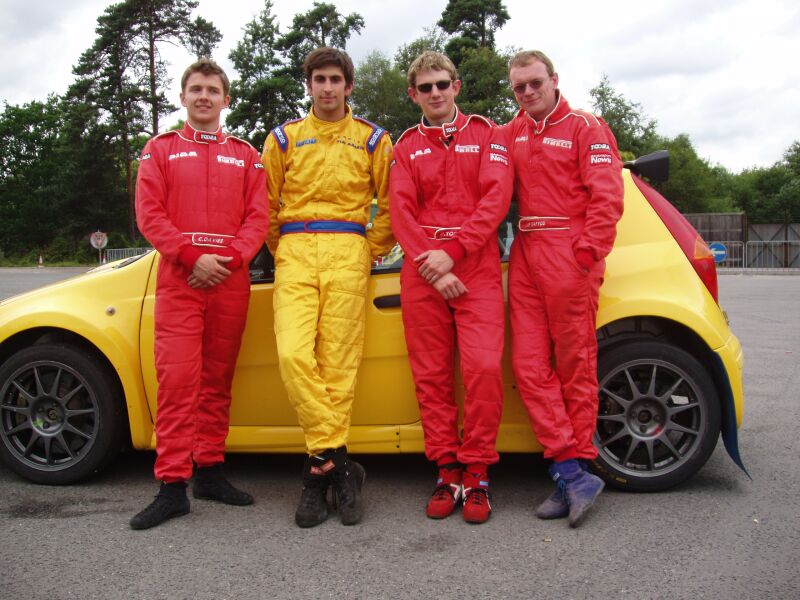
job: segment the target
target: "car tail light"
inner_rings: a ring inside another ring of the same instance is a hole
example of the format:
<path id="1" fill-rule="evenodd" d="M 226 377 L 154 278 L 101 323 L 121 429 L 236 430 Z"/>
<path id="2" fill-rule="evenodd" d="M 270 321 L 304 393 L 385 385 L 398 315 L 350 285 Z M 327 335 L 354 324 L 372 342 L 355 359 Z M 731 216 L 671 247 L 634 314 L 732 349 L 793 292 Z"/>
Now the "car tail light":
<path id="1" fill-rule="evenodd" d="M 636 175 L 632 175 L 634 181 L 638 188 L 661 219 L 678 244 L 715 301 L 718 303 L 718 286 L 716 268 L 713 254 L 706 243 L 699 234 L 678 210 L 660 194 Z"/>

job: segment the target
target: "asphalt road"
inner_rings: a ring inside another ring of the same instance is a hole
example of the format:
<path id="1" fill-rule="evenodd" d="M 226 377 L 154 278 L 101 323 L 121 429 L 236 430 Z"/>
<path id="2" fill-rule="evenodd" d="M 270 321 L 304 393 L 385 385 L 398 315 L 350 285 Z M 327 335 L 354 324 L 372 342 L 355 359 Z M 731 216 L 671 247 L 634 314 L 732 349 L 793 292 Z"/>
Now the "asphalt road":
<path id="1" fill-rule="evenodd" d="M 157 488 L 151 477 L 152 453 L 131 453 L 118 460 L 111 469 L 85 483 L 64 488 L 31 485 L 0 465 L 0 598 L 195 598 L 199 599 L 314 598 L 800 598 L 800 475 L 797 425 L 800 421 L 800 277 L 725 275 L 720 278 L 721 300 L 745 349 L 745 421 L 739 433 L 742 456 L 754 480 L 737 470 L 720 443 L 708 463 L 693 479 L 672 491 L 652 495 L 606 491 L 583 527 L 571 531 L 564 521 L 546 522 L 535 519 L 532 509 L 551 489 L 538 457 L 505 455 L 493 471 L 494 515 L 486 525 L 469 526 L 456 515 L 439 523 L 426 519 L 422 511 L 434 476 L 422 457 L 367 456 L 360 459 L 369 472 L 365 493 L 369 508 L 363 524 L 343 528 L 335 517 L 311 531 L 295 528 L 292 518 L 299 491 L 300 456 L 238 455 L 229 457 L 230 478 L 254 494 L 257 504 L 243 509 L 195 500 L 190 515 L 145 532 L 130 531 L 126 521 L 149 501 Z M 59 274 L 0 269 L 0 298 Z"/>

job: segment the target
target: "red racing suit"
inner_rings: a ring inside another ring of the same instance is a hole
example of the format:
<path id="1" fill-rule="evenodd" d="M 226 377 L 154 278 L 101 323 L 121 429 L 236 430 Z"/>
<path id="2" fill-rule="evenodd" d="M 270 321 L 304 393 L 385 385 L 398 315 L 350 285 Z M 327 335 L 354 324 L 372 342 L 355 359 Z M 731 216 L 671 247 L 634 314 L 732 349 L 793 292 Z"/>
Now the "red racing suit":
<path id="1" fill-rule="evenodd" d="M 136 211 L 139 230 L 160 253 L 155 306 L 155 360 L 158 382 L 155 477 L 166 482 L 188 480 L 192 474 L 192 462 L 205 467 L 223 461 L 225 442 L 228 433 L 231 384 L 247 314 L 249 295 L 248 263 L 264 242 L 268 227 L 268 215 L 265 174 L 257 151 L 247 143 L 218 131 L 214 133 L 196 131 L 187 123 L 181 131 L 172 131 L 153 137 L 143 150 L 137 178 Z M 186 282 L 198 257 L 207 252 L 233 257 L 226 267 L 233 272 L 222 283 L 208 288 L 192 289 Z"/>
<path id="2" fill-rule="evenodd" d="M 504 307 L 497 230 L 508 211 L 514 179 L 504 133 L 486 118 L 457 112 L 453 122 L 432 128 L 421 124 L 406 131 L 396 143 L 390 181 L 392 228 L 406 255 L 401 274 L 401 301 L 406 340 L 424 432 L 427 459 L 438 462 L 450 462 L 454 457 L 463 464 L 493 465 L 498 459 L 495 444 L 502 411 L 503 388 L 501 363 L 504 339 Z M 452 271 L 469 291 L 448 301 L 419 274 L 414 258 L 431 249 L 443 249 L 456 261 Z M 464 406 L 463 441 L 459 440 L 453 378 L 456 338 L 466 393 Z"/>
<path id="3" fill-rule="evenodd" d="M 592 444 L 598 405 L 596 321 L 599 289 L 604 275 L 605 257 L 611 250 L 616 234 L 616 224 L 623 211 L 623 187 L 617 143 L 606 123 L 589 113 L 572 109 L 559 93 L 557 105 L 549 115 L 537 122 L 523 110 L 507 125 L 515 170 L 515 192 L 519 205 L 519 231 L 511 249 L 509 276 L 509 299 L 512 335 L 512 364 L 518 388 L 546 457 L 559 461 L 575 458 L 593 459 L 598 454 Z"/>

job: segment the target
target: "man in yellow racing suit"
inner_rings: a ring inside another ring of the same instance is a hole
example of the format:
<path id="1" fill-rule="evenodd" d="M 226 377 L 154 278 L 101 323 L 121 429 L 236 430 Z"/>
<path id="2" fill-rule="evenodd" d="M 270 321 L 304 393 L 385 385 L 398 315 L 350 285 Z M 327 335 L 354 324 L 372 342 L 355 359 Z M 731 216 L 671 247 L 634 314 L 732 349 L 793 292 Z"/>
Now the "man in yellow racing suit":
<path id="1" fill-rule="evenodd" d="M 305 436 L 308 456 L 303 471 L 303 490 L 295 518 L 300 527 L 313 527 L 328 517 L 327 490 L 332 483 L 343 525 L 357 524 L 363 514 L 361 488 L 365 475 L 363 467 L 349 459 L 346 448 L 357 370 L 362 357 L 367 287 L 372 259 L 388 252 L 394 244 L 388 213 L 388 181 L 392 147 L 384 129 L 352 116 L 346 101 L 353 88 L 354 69 L 350 57 L 341 50 L 323 47 L 310 53 L 304 63 L 307 90 L 313 102 L 309 115 L 274 128 L 266 139 L 262 160 L 267 172 L 271 223 L 267 243 L 275 258 L 274 323 L 281 376 Z M 373 197 L 377 196 L 378 214 L 367 230 Z"/>

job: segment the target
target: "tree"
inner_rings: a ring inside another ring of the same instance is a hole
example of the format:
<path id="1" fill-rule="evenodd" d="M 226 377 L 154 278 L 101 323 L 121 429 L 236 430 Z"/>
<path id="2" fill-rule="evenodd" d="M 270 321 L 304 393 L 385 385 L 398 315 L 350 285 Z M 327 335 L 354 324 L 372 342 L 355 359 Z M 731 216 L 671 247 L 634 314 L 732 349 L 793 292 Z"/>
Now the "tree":
<path id="1" fill-rule="evenodd" d="M 706 160 L 699 158 L 687 134 L 680 134 L 671 140 L 661 137 L 659 145 L 669 150 L 670 160 L 670 176 L 668 181 L 655 183 L 654 186 L 682 212 L 689 213 L 713 212 L 717 209 L 730 210 L 732 204 L 726 198 L 724 186 L 720 185 L 720 173 L 712 168 Z"/>
<path id="2" fill-rule="evenodd" d="M 5 254 L 21 254 L 31 247 L 43 247 L 57 233 L 59 220 L 58 196 L 54 192 L 60 167 L 56 153 L 58 134 L 62 118 L 59 97 L 52 95 L 44 102 L 35 101 L 18 106 L 5 104 L 3 112 L 0 116 L 0 251 Z"/>
<path id="3" fill-rule="evenodd" d="M 593 99 L 594 110 L 607 122 L 615 136 L 620 150 L 632 152 L 637 157 L 657 149 L 656 121 L 648 119 L 642 111 L 641 105 L 628 100 L 611 86 L 608 76 L 604 74 L 599 84 L 590 90 L 590 94 Z"/>
<path id="4" fill-rule="evenodd" d="M 209 22 L 199 17 L 192 22 L 191 13 L 198 5 L 198 0 L 126 0 L 121 4 L 110 7 L 107 11 L 118 6 L 131 33 L 129 42 L 133 48 L 146 56 L 149 95 L 147 101 L 150 109 L 151 133 L 156 134 L 159 130 L 159 118 L 176 110 L 175 106 L 168 102 L 163 91 L 168 86 L 169 82 L 166 72 L 166 65 L 161 58 L 158 45 L 165 43 L 180 45 L 199 56 L 204 55 L 210 57 L 213 49 L 222 38 L 221 33 Z"/>
<path id="5" fill-rule="evenodd" d="M 494 49 L 484 47 L 469 51 L 459 67 L 460 74 L 463 84 L 462 89 L 457 101 L 463 112 L 479 114 L 489 117 L 498 123 L 509 122 L 516 112 L 516 105 L 508 82 L 507 71 L 508 57 L 497 53 Z"/>
<path id="6" fill-rule="evenodd" d="M 232 82 L 231 93 L 232 101 L 226 122 L 229 127 L 256 147 L 261 148 L 270 129 L 290 119 L 300 116 L 300 108 L 304 93 L 303 87 L 293 78 L 291 70 L 277 53 L 277 43 L 280 33 L 272 11 L 273 5 L 271 0 L 266 0 L 263 10 L 251 21 L 245 25 L 243 38 L 230 53 L 229 57 L 240 77 Z"/>
<path id="7" fill-rule="evenodd" d="M 429 51 L 444 52 L 447 39 L 446 34 L 440 29 L 435 26 L 425 28 L 423 36 L 407 44 L 400 46 L 395 54 L 394 61 L 396 66 L 401 73 L 406 74 L 413 60 L 425 51 Z"/>
<path id="8" fill-rule="evenodd" d="M 374 51 L 358 66 L 356 74 L 357 83 L 351 98 L 351 102 L 354 113 L 382 126 L 388 131 L 395 140 L 406 129 L 419 121 L 419 112 L 408 97 L 407 92 L 408 85 L 405 75 L 384 55 L 378 51 Z"/>
<path id="9" fill-rule="evenodd" d="M 333 4 L 323 3 L 314 1 L 312 10 L 302 14 L 295 15 L 290 31 L 278 40 L 278 47 L 287 58 L 295 78 L 302 84 L 305 80 L 302 65 L 307 55 L 317 47 L 328 46 L 345 49 L 347 41 L 353 33 L 360 33 L 364 25 L 364 19 L 357 12 L 346 16 L 341 15 Z"/>
<path id="10" fill-rule="evenodd" d="M 447 5 L 438 24 L 443 30 L 452 35 L 458 33 L 461 37 L 474 40 L 479 48 L 495 48 L 495 32 L 502 27 L 510 19 L 510 15 L 501 0 L 449 0 Z"/>
<path id="11" fill-rule="evenodd" d="M 110 6 L 98 19 L 97 37 L 92 46 L 82 54 L 72 73 L 79 77 L 66 94 L 77 102 L 85 103 L 104 114 L 109 134 L 117 140 L 120 154 L 120 161 L 124 166 L 128 205 L 128 231 L 132 240 L 136 238 L 133 177 L 132 172 L 133 151 L 130 143 L 131 137 L 144 132 L 146 128 L 143 106 L 147 103 L 149 95 L 146 78 L 147 60 L 137 49 L 134 40 L 135 34 L 131 26 L 131 1 Z"/>

